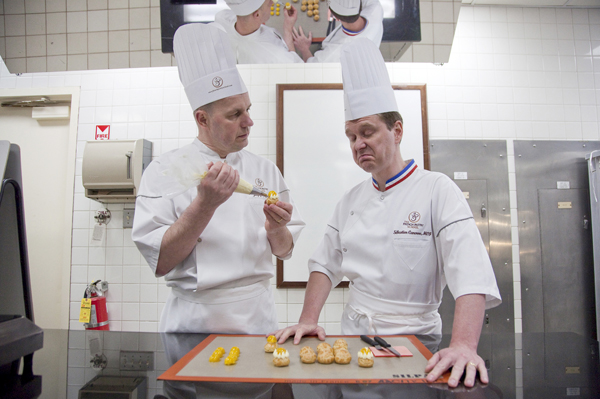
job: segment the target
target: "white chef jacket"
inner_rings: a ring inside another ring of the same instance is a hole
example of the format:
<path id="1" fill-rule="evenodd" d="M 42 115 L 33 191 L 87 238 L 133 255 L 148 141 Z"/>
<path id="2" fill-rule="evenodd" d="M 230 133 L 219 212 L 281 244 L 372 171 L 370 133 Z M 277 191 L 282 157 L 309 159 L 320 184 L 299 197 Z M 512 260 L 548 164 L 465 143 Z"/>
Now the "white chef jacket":
<path id="1" fill-rule="evenodd" d="M 347 192 L 338 204 L 325 232 L 324 238 L 309 261 L 309 271 L 325 273 L 335 287 L 345 275 L 350 281 L 350 296 L 342 317 L 342 334 L 363 334 L 374 331 L 380 334 L 441 334 L 441 320 L 437 311 L 442 299 L 443 289 L 447 285 L 455 298 L 467 294 L 485 294 L 487 308 L 497 306 L 501 301 L 492 266 L 469 207 L 460 189 L 446 175 L 419 169 L 412 160 L 401 172 L 386 183 L 387 190 L 381 193 L 372 179 L 359 184 Z"/>
<path id="2" fill-rule="evenodd" d="M 199 238 L 195 249 L 184 260 L 164 276 L 167 286 L 172 288 L 161 318 L 160 331 L 171 332 L 208 332 L 262 334 L 277 328 L 277 320 L 269 281 L 274 275 L 271 249 L 264 226 L 266 218 L 263 211 L 264 198 L 244 194 L 234 193 L 227 201 L 218 207 L 209 223 Z M 132 236 L 133 240 L 151 268 L 155 273 L 163 235 L 188 207 L 197 194 L 196 186 L 171 199 L 162 197 L 157 183 L 161 157 L 148 166 L 143 174 L 137 199 Z M 257 186 L 278 192 L 281 200 L 294 204 L 289 194 L 289 190 L 276 166 L 270 161 L 246 151 L 242 150 L 228 155 L 224 161 L 238 171 L 241 177 Z M 223 161 L 218 154 L 196 139 L 188 146 L 194 146 L 205 163 Z M 295 243 L 305 224 L 294 205 L 291 221 L 287 225 Z"/>
<path id="3" fill-rule="evenodd" d="M 362 8 L 360 15 L 367 20 L 367 24 L 363 30 L 357 34 L 351 35 L 347 34 L 342 28 L 342 24 L 338 20 L 338 25 L 326 38 L 322 43 L 322 48 L 305 62 L 310 62 L 331 63 L 340 61 L 340 52 L 342 45 L 356 38 L 365 38 L 371 40 L 378 47 L 380 46 L 383 33 L 383 9 L 379 0 L 362 0 Z"/>
<path id="4" fill-rule="evenodd" d="M 303 63 L 302 58 L 295 52 L 290 51 L 287 45 L 279 33 L 273 28 L 262 24 L 257 31 L 247 35 L 240 35 L 235 28 L 237 17 L 233 11 L 227 9 L 218 12 L 215 16 L 215 23 L 221 26 L 227 33 L 237 59 L 237 63 L 244 64 L 289 63 Z"/>

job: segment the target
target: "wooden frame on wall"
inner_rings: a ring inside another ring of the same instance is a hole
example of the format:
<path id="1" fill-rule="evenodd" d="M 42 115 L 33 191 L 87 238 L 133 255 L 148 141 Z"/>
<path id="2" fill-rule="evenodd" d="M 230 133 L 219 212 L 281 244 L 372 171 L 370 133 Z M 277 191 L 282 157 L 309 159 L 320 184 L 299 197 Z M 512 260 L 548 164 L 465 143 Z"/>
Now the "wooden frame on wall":
<path id="1" fill-rule="evenodd" d="M 276 102 L 276 162 L 290 189 L 296 205 L 307 225 L 295 247 L 292 259 L 287 261 L 277 260 L 277 288 L 305 288 L 308 277 L 307 262 L 323 236 L 326 223 L 344 192 L 370 176 L 354 163 L 344 131 L 343 84 L 278 84 Z M 429 150 L 426 85 L 393 85 L 400 112 L 404 120 L 404 131 L 401 149 L 404 159 L 414 158 L 424 169 L 429 169 Z M 348 287 L 348 281 L 343 281 L 336 287 Z"/>

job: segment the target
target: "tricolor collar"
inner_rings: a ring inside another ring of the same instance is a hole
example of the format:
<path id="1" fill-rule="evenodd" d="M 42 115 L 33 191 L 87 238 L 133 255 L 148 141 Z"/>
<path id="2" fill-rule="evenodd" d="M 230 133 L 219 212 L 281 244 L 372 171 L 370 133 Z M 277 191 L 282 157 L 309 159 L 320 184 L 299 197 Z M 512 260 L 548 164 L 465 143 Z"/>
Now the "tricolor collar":
<path id="1" fill-rule="evenodd" d="M 342 24 L 342 30 L 346 35 L 351 36 L 356 36 L 364 31 L 368 25 L 369 22 L 368 19 L 367 19 L 363 17 L 365 20 L 365 25 L 362 30 L 355 32 L 348 29 L 346 29 Z"/>
<path id="2" fill-rule="evenodd" d="M 395 176 L 391 178 L 386 181 L 385 191 L 386 191 L 397 185 L 409 177 L 416 169 L 417 165 L 413 158 L 404 169 L 399 173 Z M 379 191 L 379 186 L 376 180 L 372 179 L 373 186 Z"/>

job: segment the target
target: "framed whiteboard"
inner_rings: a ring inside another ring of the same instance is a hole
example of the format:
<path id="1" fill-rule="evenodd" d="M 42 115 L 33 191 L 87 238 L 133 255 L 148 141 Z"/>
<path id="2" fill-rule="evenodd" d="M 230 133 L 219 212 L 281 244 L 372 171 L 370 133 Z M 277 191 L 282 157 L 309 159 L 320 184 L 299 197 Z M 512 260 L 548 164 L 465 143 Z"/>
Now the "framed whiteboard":
<path id="1" fill-rule="evenodd" d="M 346 191 L 371 176 L 355 164 L 345 132 L 343 93 L 342 84 L 277 84 L 277 144 L 276 162 L 291 191 L 295 204 L 306 224 L 290 260 L 277 262 L 277 288 L 304 288 L 309 277 L 308 260 L 322 239 L 328 221 L 332 215 L 336 205 Z M 403 118 L 403 138 L 400 146 L 403 159 L 414 159 L 419 166 L 429 170 L 429 162 L 426 88 L 425 84 L 408 86 L 393 86 L 400 113 Z M 345 281 L 338 286 L 347 286 L 349 282 Z"/>

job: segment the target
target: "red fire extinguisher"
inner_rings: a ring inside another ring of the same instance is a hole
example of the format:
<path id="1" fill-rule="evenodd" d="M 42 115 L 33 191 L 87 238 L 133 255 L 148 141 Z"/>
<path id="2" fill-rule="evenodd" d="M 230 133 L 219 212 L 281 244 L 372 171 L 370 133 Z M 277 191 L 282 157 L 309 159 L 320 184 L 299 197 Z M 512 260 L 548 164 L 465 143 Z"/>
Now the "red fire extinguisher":
<path id="1" fill-rule="evenodd" d="M 107 311 L 106 298 L 104 294 L 108 289 L 108 282 L 99 280 L 96 281 L 91 283 L 86 289 L 84 295 L 84 301 L 87 300 L 91 301 L 90 305 L 90 311 L 89 322 L 83 324 L 86 330 L 109 330 L 109 324 Z"/>

